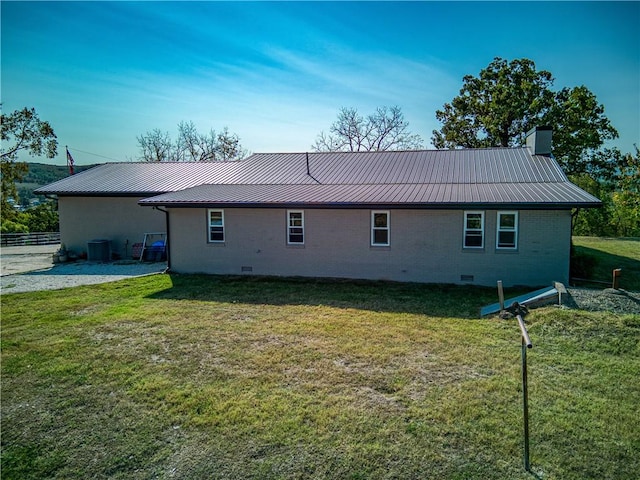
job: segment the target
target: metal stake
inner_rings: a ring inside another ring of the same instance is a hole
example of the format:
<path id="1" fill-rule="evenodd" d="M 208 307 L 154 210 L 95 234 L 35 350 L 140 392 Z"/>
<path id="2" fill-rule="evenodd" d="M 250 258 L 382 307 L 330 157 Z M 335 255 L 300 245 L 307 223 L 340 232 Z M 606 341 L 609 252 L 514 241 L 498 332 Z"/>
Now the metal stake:
<path id="1" fill-rule="evenodd" d="M 528 406 L 527 364 L 527 348 L 532 348 L 532 344 L 525 326 L 524 321 L 521 315 L 516 315 L 521 331 L 521 337 L 522 373 L 523 397 L 524 436 L 524 466 L 526 471 L 530 472 L 529 445 L 529 429 Z"/>

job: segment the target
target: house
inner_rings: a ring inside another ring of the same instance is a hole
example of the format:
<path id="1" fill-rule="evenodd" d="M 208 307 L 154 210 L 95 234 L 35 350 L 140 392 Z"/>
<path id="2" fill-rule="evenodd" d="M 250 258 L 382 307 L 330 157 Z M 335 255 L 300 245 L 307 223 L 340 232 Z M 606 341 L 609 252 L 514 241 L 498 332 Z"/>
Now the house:
<path id="1" fill-rule="evenodd" d="M 108 164 L 39 189 L 59 196 L 62 241 L 71 249 L 94 237 L 111 238 L 121 250 L 124 238 L 140 238 L 143 231 L 167 230 L 171 271 L 188 273 L 241 274 L 375 279 L 417 282 L 492 285 L 499 279 L 506 285 L 547 285 L 554 281 L 568 282 L 572 208 L 598 207 L 601 201 L 570 183 L 550 153 L 551 130 L 540 128 L 530 131 L 526 147 L 427 151 L 255 154 L 241 162 L 219 164 Z"/>
<path id="2" fill-rule="evenodd" d="M 34 193 L 57 196 L 61 236 L 61 241 L 69 249 L 76 252 L 87 252 L 88 243 L 96 239 L 110 239 L 112 253 L 122 257 L 131 257 L 134 245 L 143 241 L 145 233 L 156 232 L 166 232 L 166 214 L 158 209 L 141 208 L 137 203 L 141 199 L 210 182 L 224 181 L 227 175 L 232 174 L 236 163 L 146 163 L 127 162 L 103 164 L 37 189 Z"/>

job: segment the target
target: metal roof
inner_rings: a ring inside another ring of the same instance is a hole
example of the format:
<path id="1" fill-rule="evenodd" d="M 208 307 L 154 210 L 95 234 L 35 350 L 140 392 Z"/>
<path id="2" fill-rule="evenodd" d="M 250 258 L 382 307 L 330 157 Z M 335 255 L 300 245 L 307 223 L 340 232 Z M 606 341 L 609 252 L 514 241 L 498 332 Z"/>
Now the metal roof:
<path id="1" fill-rule="evenodd" d="M 267 184 L 305 184 L 309 183 L 332 184 L 382 184 L 405 183 L 456 183 L 543 182 L 566 181 L 566 177 L 557 163 L 547 156 L 531 156 L 527 148 L 494 148 L 488 149 L 436 150 L 389 152 L 355 152 L 264 154 L 255 154 L 243 162 L 246 167 L 233 183 L 246 184 L 262 183 Z M 306 172 L 306 155 L 308 155 L 310 176 Z"/>
<path id="2" fill-rule="evenodd" d="M 379 152 L 283 153 L 257 153 L 240 162 L 214 163 L 131 163 L 105 164 L 39 189 L 36 193 L 51 193 L 61 195 L 124 195 L 155 196 L 139 201 L 141 205 L 172 206 L 176 207 L 225 205 L 248 206 L 338 206 L 342 207 L 373 206 L 436 208 L 440 206 L 497 205 L 506 206 L 563 208 L 601 205 L 599 200 L 570 183 L 555 160 L 545 156 L 532 156 L 527 148 L 493 148 L 481 149 Z"/>
<path id="3" fill-rule="evenodd" d="M 177 191 L 206 183 L 224 182 L 239 168 L 239 162 L 131 162 L 127 163 L 107 163 L 81 172 L 35 190 L 36 194 L 79 195 L 87 196 L 98 195 L 118 195 L 145 196 L 168 192 Z"/>
<path id="4" fill-rule="evenodd" d="M 570 208 L 578 204 L 594 206 L 599 204 L 598 200 L 569 182 L 553 184 L 539 183 L 509 184 L 393 184 L 359 185 L 204 185 L 141 200 L 140 205 L 176 207 L 219 207 L 230 206 L 253 207 L 323 207 L 346 208 L 366 207 L 395 208 L 466 208 L 472 206 L 511 208 Z"/>

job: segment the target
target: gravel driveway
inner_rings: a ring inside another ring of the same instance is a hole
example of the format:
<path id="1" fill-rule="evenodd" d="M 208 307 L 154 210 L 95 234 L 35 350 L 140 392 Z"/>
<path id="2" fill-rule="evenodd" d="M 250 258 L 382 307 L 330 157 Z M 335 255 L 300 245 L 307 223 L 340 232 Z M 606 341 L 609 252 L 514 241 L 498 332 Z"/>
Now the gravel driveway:
<path id="1" fill-rule="evenodd" d="M 621 290 L 614 290 L 610 288 L 604 289 L 594 289 L 570 287 L 568 289 L 569 297 L 564 305 L 569 308 L 578 308 L 582 310 L 595 311 L 605 311 L 622 314 L 640 314 L 640 292 Z"/>
<path id="2" fill-rule="evenodd" d="M 80 261 L 61 264 L 53 264 L 52 255 L 59 248 L 58 244 L 49 246 L 3 247 L 0 251 L 0 258 L 2 274 L 0 278 L 1 285 L 0 294 L 47 290 L 52 290 L 70 287 L 103 283 L 134 277 L 160 273 L 166 269 L 166 262 L 148 263 L 142 263 L 130 260 L 107 263 Z"/>

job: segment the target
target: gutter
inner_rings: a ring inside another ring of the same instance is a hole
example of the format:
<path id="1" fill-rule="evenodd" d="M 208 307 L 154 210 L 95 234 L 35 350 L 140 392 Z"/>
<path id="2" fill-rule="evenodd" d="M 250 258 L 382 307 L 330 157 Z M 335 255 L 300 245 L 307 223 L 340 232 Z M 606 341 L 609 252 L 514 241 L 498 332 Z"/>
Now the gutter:
<path id="1" fill-rule="evenodd" d="M 392 209 L 453 210 L 482 209 L 490 210 L 499 209 L 535 210 L 564 210 L 576 208 L 598 208 L 603 204 L 594 202 L 574 203 L 460 203 L 405 204 L 401 203 L 346 203 L 342 202 L 330 203 L 279 202 L 270 203 L 262 202 L 189 202 L 153 203 L 142 200 L 137 203 L 142 206 L 173 208 L 288 208 L 311 209 Z"/>

